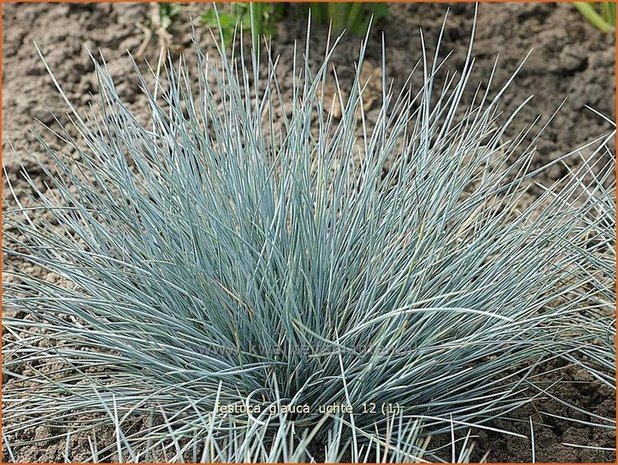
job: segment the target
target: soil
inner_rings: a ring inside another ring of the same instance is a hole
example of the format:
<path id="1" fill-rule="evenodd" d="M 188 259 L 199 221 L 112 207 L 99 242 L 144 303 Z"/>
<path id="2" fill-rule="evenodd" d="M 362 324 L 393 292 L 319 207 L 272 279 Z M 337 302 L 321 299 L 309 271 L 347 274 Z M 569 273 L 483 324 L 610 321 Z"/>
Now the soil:
<path id="1" fill-rule="evenodd" d="M 4 165 L 18 197 L 25 201 L 29 190 L 17 175 L 22 164 L 43 188 L 46 177 L 27 152 L 48 161 L 30 129 L 36 119 L 52 128 L 57 127 L 50 110 L 63 122 L 67 121 L 66 106 L 57 92 L 33 44 L 37 44 L 69 99 L 78 107 L 87 106 L 97 92 L 93 65 L 87 51 L 104 56 L 120 95 L 138 115 L 145 115 L 146 103 L 138 88 L 127 51 L 134 55 L 143 50 L 137 62 L 144 69 L 143 57 L 155 64 L 159 49 L 156 35 L 144 46 L 151 20 L 151 7 L 147 4 L 94 3 L 90 4 L 4 4 L 3 149 Z M 494 80 L 497 85 L 506 81 L 530 49 L 534 50 L 503 99 L 506 113 L 534 93 L 534 99 L 523 112 L 518 129 L 541 113 L 547 119 L 568 98 L 538 142 L 537 165 L 542 164 L 610 130 L 612 126 L 585 106 L 591 107 L 615 121 L 615 39 L 610 35 L 604 35 L 585 22 L 569 4 L 480 4 L 478 11 L 474 50 L 476 61 L 472 82 L 488 77 L 499 54 L 499 61 Z M 475 8 L 473 4 L 393 4 L 389 18 L 381 22 L 372 32 L 366 54 L 371 73 L 381 65 L 381 31 L 386 39 L 387 78 L 395 78 L 395 87 L 402 84 L 414 63 L 420 58 L 421 41 L 418 31 L 422 27 L 430 54 L 434 48 L 432 39 L 438 36 L 446 11 L 450 7 L 441 48 L 443 54 L 452 50 L 448 68 L 457 70 L 464 62 L 472 28 Z M 517 421 L 502 420 L 492 425 L 530 434 L 529 416 L 535 421 L 536 460 L 546 462 L 615 462 L 614 452 L 570 447 L 562 443 L 610 448 L 615 446 L 615 432 L 547 416 L 539 417 L 538 411 L 547 411 L 556 415 L 568 415 L 566 407 L 547 401 L 513 414 Z M 563 380 L 553 392 L 600 416 L 615 417 L 615 393 L 592 379 L 582 370 L 568 369 L 561 373 Z M 530 462 L 531 456 L 530 441 L 481 431 L 477 433 L 476 460 L 487 452 L 489 462 Z M 304 42 L 306 21 L 295 4 L 278 25 L 272 47 L 273 55 L 279 55 L 281 75 L 291 74 L 294 41 Z M 172 54 L 180 53 L 191 46 L 189 17 L 197 18 L 205 6 L 186 5 L 170 28 Z M 47 443 L 21 447 L 13 451 L 18 461 L 62 462 L 64 446 L 59 439 Z M 345 35 L 332 58 L 342 79 L 350 78 L 359 47 L 359 38 Z M 326 28 L 315 25 L 312 29 L 312 62 L 317 64 L 326 46 Z M 565 174 L 566 168 L 557 165 L 544 172 L 545 181 L 549 183 Z M 3 206 L 8 209 L 14 203 L 4 181 Z M 43 138 L 54 148 L 58 148 L 58 140 L 43 131 Z M 368 108 L 368 119 L 375 119 L 377 109 Z M 35 431 L 33 437 L 45 437 L 49 432 Z M 203 40 L 203 47 L 212 49 L 212 43 Z M 5 449 L 4 461 L 10 460 Z"/>

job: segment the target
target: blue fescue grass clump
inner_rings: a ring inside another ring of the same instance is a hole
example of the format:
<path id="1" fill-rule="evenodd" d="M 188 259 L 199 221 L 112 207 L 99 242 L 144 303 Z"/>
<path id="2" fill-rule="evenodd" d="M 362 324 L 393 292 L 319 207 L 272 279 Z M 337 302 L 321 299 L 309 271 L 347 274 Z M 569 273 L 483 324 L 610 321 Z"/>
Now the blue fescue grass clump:
<path id="1" fill-rule="evenodd" d="M 584 160 L 583 164 L 588 181 L 582 187 L 586 192 L 591 208 L 581 227 L 581 233 L 587 240 L 585 248 L 580 250 L 582 271 L 590 277 L 588 287 L 593 291 L 590 295 L 590 307 L 571 322 L 575 331 L 582 333 L 585 338 L 579 348 L 569 353 L 567 358 L 584 367 L 595 377 L 611 389 L 616 389 L 616 273 L 616 204 L 615 163 L 609 163 L 596 169 Z M 615 427 L 615 419 L 610 419 L 610 423 Z M 607 157 L 614 157 L 610 150 Z"/>
<path id="2" fill-rule="evenodd" d="M 531 178 L 534 143 L 524 143 L 531 127 L 510 139 L 505 137 L 523 105 L 505 118 L 499 100 L 512 80 L 493 93 L 477 90 L 472 104 L 461 104 L 474 63 L 470 52 L 461 73 L 449 75 L 439 89 L 435 78 L 444 64 L 423 54 L 417 72 L 423 76 L 421 88 L 394 93 L 384 77 L 381 109 L 374 124 L 367 121 L 363 106 L 364 84 L 359 77 L 366 48 L 361 47 L 356 76 L 341 98 L 341 118 L 335 118 L 324 98 L 332 46 L 318 70 L 309 69 L 309 44 L 295 63 L 291 98 L 282 94 L 274 59 L 247 67 L 221 53 L 213 60 L 197 48 L 198 86 L 193 86 L 185 62 L 169 63 L 153 90 L 137 72 L 150 106 L 150 121 L 143 126 L 118 95 L 104 65 L 96 64 L 99 87 L 98 107 L 86 116 L 68 103 L 77 139 L 67 130 L 57 134 L 67 149 L 66 154 L 40 142 L 54 163 L 54 173 L 41 164 L 54 190 L 43 193 L 27 174 L 37 205 L 6 212 L 8 255 L 46 270 L 58 279 L 48 281 L 15 268 L 6 270 L 5 304 L 26 312 L 28 318 L 5 318 L 4 324 L 14 341 L 5 346 L 5 373 L 28 384 L 4 394 L 5 437 L 42 425 L 52 425 L 58 433 L 91 431 L 110 423 L 118 434 L 116 443 L 107 446 L 117 459 L 164 450 L 166 460 L 266 461 L 327 459 L 412 461 L 424 451 L 422 436 L 484 425 L 534 399 L 529 390 L 543 361 L 565 354 L 583 338 L 558 322 L 572 321 L 593 296 L 588 285 L 594 278 L 580 266 L 588 237 L 582 233 L 593 209 L 579 171 L 552 186 L 528 206 L 522 202 Z M 611 134 L 586 144 L 599 158 Z M 351 405 L 354 411 L 320 412 L 320 406 Z M 14 369 L 25 364 L 33 367 L 27 376 Z"/>

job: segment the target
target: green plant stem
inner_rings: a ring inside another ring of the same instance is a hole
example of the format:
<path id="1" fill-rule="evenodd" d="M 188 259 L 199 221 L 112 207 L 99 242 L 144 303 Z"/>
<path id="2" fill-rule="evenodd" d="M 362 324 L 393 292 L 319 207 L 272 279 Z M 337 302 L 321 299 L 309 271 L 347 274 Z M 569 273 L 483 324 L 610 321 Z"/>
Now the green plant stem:
<path id="1" fill-rule="evenodd" d="M 583 2 L 574 2 L 573 4 L 584 17 L 594 26 L 604 33 L 607 33 L 613 30 L 615 28 L 598 13 L 591 4 Z"/>
<path id="2" fill-rule="evenodd" d="M 335 32 L 340 32 L 344 30 L 350 24 L 346 22 L 347 18 L 348 18 L 347 13 L 349 8 L 348 4 L 336 2 L 338 3 L 328 3 L 327 8 L 328 16 L 332 22 L 332 30 Z"/>
<path id="3" fill-rule="evenodd" d="M 312 2 L 310 5 L 312 20 L 319 24 L 320 23 L 324 23 L 326 18 L 324 12 L 325 14 L 325 5 L 322 3 Z"/>
<path id="4" fill-rule="evenodd" d="M 359 2 L 351 3 L 349 9 L 347 16 L 347 21 L 346 26 L 351 27 L 356 24 L 359 18 L 363 5 L 363 3 Z"/>
<path id="5" fill-rule="evenodd" d="M 601 13 L 606 22 L 615 28 L 616 22 L 616 4 L 613 2 L 602 2 L 601 5 Z"/>

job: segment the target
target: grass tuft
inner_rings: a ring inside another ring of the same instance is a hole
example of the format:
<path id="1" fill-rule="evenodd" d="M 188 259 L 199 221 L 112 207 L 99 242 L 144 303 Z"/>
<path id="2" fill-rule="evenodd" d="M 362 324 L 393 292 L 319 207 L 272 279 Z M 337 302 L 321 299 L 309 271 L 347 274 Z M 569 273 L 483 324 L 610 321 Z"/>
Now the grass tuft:
<path id="1" fill-rule="evenodd" d="M 555 322 L 576 317 L 591 296 L 581 291 L 594 282 L 594 274 L 581 272 L 591 232 L 602 223 L 588 220 L 596 207 L 585 199 L 583 170 L 576 170 L 527 205 L 528 185 L 542 169 L 531 171 L 535 139 L 528 145 L 530 128 L 506 138 L 523 105 L 504 117 L 500 102 L 512 79 L 493 91 L 492 75 L 471 103 L 462 104 L 474 62 L 470 55 L 460 72 L 437 82 L 443 63 L 422 53 L 422 88 L 394 93 L 384 77 L 381 108 L 375 122 L 369 122 L 363 108 L 364 86 L 360 76 L 366 46 L 361 47 L 355 79 L 341 100 L 341 117 L 335 119 L 324 98 L 332 46 L 317 71 L 308 67 L 309 45 L 295 61 L 292 98 L 283 97 L 273 57 L 263 65 L 244 66 L 244 51 L 236 62 L 223 52 L 213 60 L 196 48 L 198 86 L 194 86 L 184 61 L 168 62 L 153 90 L 147 85 L 148 77 L 136 72 L 149 104 L 150 121 L 143 126 L 119 96 L 105 66 L 95 61 L 99 85 L 98 105 L 87 114 L 75 109 L 66 98 L 76 139 L 67 128 L 56 134 L 66 149 L 58 152 L 39 137 L 43 151 L 53 160 L 54 172 L 40 163 L 54 190 L 45 191 L 24 171 L 36 204 L 7 211 L 5 305 L 25 313 L 26 317 L 5 317 L 4 373 L 16 386 L 4 392 L 4 434 L 9 442 L 26 430 L 46 425 L 59 435 L 113 426 L 117 442 L 106 446 L 119 460 L 165 450 L 165 460 L 282 461 L 321 458 L 355 461 L 383 457 L 405 462 L 423 451 L 423 437 L 490 425 L 492 421 L 535 399 L 529 391 L 542 362 L 563 355 L 587 338 Z M 588 142 L 594 158 L 601 158 L 613 133 Z M 54 281 L 26 272 L 19 260 L 51 274 Z M 354 412 L 323 413 L 319 407 L 350 405 Z M 310 413 L 281 413 L 285 409 L 309 407 Z"/>

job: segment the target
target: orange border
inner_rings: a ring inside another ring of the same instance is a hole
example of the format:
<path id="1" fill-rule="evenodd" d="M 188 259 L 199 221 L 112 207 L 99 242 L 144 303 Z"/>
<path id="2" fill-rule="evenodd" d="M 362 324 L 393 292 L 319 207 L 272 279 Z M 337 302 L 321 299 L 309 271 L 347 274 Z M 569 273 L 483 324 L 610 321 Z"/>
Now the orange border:
<path id="1" fill-rule="evenodd" d="M 4 83 L 3 64 L 3 48 L 4 12 L 3 7 L 4 3 L 10 4 L 15 3 L 132 3 L 136 0 L 110 0 L 106 2 L 79 0 L 51 0 L 47 1 L 33 0 L 0 0 L 0 74 Z M 539 0 L 535 1 L 517 0 L 478 0 L 478 3 L 574 3 L 567 0 Z M 475 3 L 467 0 L 390 0 L 386 3 Z M 614 84 L 615 104 L 615 109 L 618 109 L 618 57 L 618 29 L 614 32 L 616 41 L 615 52 L 615 80 Z M 605 462 L 593 463 L 537 462 L 538 465 L 598 465 Z M 332 0 L 291 0 L 296 3 L 307 3 L 311 1 L 322 3 L 328 3 Z M 51 462 L 18 462 L 27 465 L 57 465 Z M 3 108 L 0 112 L 0 139 L 3 133 Z M 144 465 L 168 465 L 164 462 L 139 462 Z M 3 103 L 3 86 L 0 86 L 0 107 Z M 512 465 L 509 463 L 491 462 L 487 465 Z M 0 227 L 3 227 L 3 213 L 0 207 Z M 2 308 L 0 304 L 0 330 L 2 330 Z M 0 432 L 2 429 L 2 409 L 0 409 Z M 2 283 L 0 279 L 0 302 L 2 302 Z M 231 0 L 217 0 L 218 3 L 231 3 Z M 3 160 L 3 151 L 0 147 L 0 164 Z M 379 2 L 383 0 L 365 0 L 366 3 Z M 196 3 L 209 4 L 213 1 L 198 1 Z M 284 2 L 287 0 L 270 0 L 272 3 Z M 0 265 L 3 271 L 3 256 L 0 256 Z M 171 3 L 187 3 L 179 0 L 172 0 Z M 2 402 L 2 389 L 0 385 L 0 405 Z M 618 162 L 615 170 L 616 178 L 618 178 Z M 614 201 L 618 211 L 618 195 Z M 3 244 L 3 236 L 0 236 L 0 249 Z M 2 351 L 0 350 L 0 365 L 2 365 Z M 616 146 L 618 146 L 618 133 L 615 137 Z M 356 0 L 338 0 L 347 3 Z M 255 0 L 257 2 L 268 2 L 269 0 Z M 618 334 L 614 343 L 618 346 Z M 618 404 L 618 389 L 616 395 L 616 404 Z M 616 290 L 618 295 L 618 281 L 616 281 Z M 3 190 L 3 185 L 0 184 L 0 194 Z M 0 446 L 4 440 L 0 435 Z M 615 229 L 618 234 L 618 221 Z M 618 447 L 618 428 L 616 439 Z M 618 358 L 615 364 L 618 370 Z M 2 348 L 2 342 L 0 338 L 0 348 Z M 594 3 L 589 0 L 585 3 Z M 72 462 L 80 465 L 80 462 Z M 138 1 L 137 3 L 147 3 Z M 0 173 L 1 178 L 4 173 Z"/>

